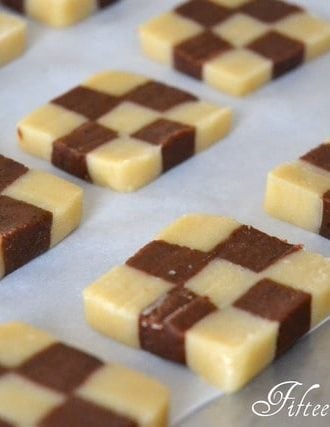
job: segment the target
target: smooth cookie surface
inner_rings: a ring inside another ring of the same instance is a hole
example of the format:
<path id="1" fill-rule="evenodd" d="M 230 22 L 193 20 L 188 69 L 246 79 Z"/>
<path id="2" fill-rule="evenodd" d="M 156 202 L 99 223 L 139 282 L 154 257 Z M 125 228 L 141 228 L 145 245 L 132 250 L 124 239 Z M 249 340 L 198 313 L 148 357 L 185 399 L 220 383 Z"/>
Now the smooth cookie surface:
<path id="1" fill-rule="evenodd" d="M 23 54 L 26 46 L 26 24 L 20 19 L 11 15 L 0 13 L 0 66 L 4 65 L 10 62 L 18 57 Z"/>
<path id="2" fill-rule="evenodd" d="M 281 165 L 269 173 L 267 183 L 267 188 L 265 202 L 265 209 L 270 215 L 330 239 L 330 142 L 320 145 L 303 156 L 298 161 Z"/>
<path id="3" fill-rule="evenodd" d="M 1 0 L 0 2 L 9 8 L 38 20 L 46 24 L 56 27 L 63 27 L 72 25 L 91 15 L 96 11 L 116 2 L 117 0 L 46 0 Z"/>
<path id="4" fill-rule="evenodd" d="M 248 382 L 275 358 L 281 355 L 312 327 L 330 314 L 330 260 L 319 255 L 306 252 L 299 246 L 290 244 L 228 218 L 204 215 L 189 215 L 180 219 L 162 232 L 155 240 L 148 244 L 121 266 L 115 268 L 85 290 L 84 295 L 87 321 L 97 330 L 128 345 L 140 348 L 172 361 L 184 364 L 226 392 L 236 391 Z"/>
<path id="5" fill-rule="evenodd" d="M 330 24 L 311 15 L 301 7 L 278 0 L 191 0 L 141 26 L 140 37 L 144 52 L 153 59 L 171 66 L 175 69 L 234 95 L 246 95 L 261 86 L 293 69 L 306 61 L 322 54 L 330 49 Z"/>
<path id="6" fill-rule="evenodd" d="M 82 191 L 79 187 L 45 172 L 30 169 L 15 161 L 0 155 L 0 278 L 12 272 L 46 251 L 61 241 L 80 224 L 82 212 Z"/>
<path id="7" fill-rule="evenodd" d="M 169 397 L 166 388 L 154 380 L 127 368 L 113 364 L 105 364 L 95 357 L 63 343 L 42 331 L 22 323 L 0 324 L 0 426 L 9 427 L 103 427 L 107 426 L 126 427 L 167 427 L 167 422 Z"/>
<path id="8" fill-rule="evenodd" d="M 213 144 L 226 135 L 230 131 L 232 114 L 228 108 L 221 108 L 200 100 L 192 94 L 136 74 L 120 72 L 106 72 L 97 75 L 37 110 L 19 123 L 18 134 L 21 146 L 24 150 L 34 155 L 45 159 L 69 173 L 97 184 L 110 187 L 115 190 L 125 192 L 133 191 L 147 184 L 163 173 Z"/>

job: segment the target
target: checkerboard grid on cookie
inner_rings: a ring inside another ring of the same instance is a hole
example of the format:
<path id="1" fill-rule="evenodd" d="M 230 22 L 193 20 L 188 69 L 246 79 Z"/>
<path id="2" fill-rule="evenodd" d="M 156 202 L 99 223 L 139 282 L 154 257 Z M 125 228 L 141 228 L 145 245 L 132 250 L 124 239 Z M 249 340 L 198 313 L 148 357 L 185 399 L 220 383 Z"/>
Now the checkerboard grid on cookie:
<path id="1" fill-rule="evenodd" d="M 52 175 L 41 171 L 29 169 L 23 165 L 10 159 L 0 156 L 0 206 L 1 210 L 0 233 L 0 278 L 25 264 L 61 241 L 79 225 L 82 213 L 82 191 L 79 187 Z"/>
<path id="2" fill-rule="evenodd" d="M 318 19 L 299 7 L 276 0 L 246 0 L 231 2 L 224 0 L 193 0 L 184 3 L 171 12 L 162 15 L 141 26 L 140 35 L 142 46 L 146 54 L 154 59 L 171 66 L 182 72 L 202 80 L 215 87 L 235 95 L 244 95 L 256 89 L 270 80 L 283 74 L 305 61 L 321 55 L 330 49 L 330 24 Z"/>
<path id="3" fill-rule="evenodd" d="M 330 143 L 328 142 L 317 147 L 306 154 L 297 161 L 281 165 L 269 173 L 267 181 L 267 188 L 265 200 L 265 209 L 270 215 L 298 226 L 307 230 L 321 235 L 329 239 L 330 233 Z"/>
<path id="4" fill-rule="evenodd" d="M 24 52 L 26 45 L 26 24 L 20 19 L 11 15 L 0 13 L 0 66 L 4 65 L 10 62 L 18 57 Z"/>
<path id="5" fill-rule="evenodd" d="M 30 326 L 19 323 L 0 325 L 0 425 L 7 422 L 9 426 L 31 425 L 42 427 L 63 426 L 78 427 L 89 426 L 92 418 L 94 427 L 102 427 L 106 425 L 119 425 L 125 427 L 162 427 L 167 425 L 168 391 L 156 381 L 141 374 L 118 365 L 112 364 L 107 365 L 96 358 L 59 342 L 47 334 Z"/>
<path id="6" fill-rule="evenodd" d="M 163 172 L 187 159 L 196 153 L 210 146 L 228 133 L 231 126 L 231 111 L 227 108 L 220 108 L 202 101 L 187 92 L 159 83 L 142 76 L 123 72 L 105 72 L 91 78 L 81 86 L 72 90 L 31 114 L 17 125 L 21 146 L 25 151 L 49 161 L 70 173 L 98 184 L 111 187 L 119 191 L 133 191 L 155 179 Z"/>
<path id="7" fill-rule="evenodd" d="M 86 290 L 84 294 L 87 321 L 97 330 L 128 345 L 139 347 L 176 362 L 185 363 L 193 370 L 225 391 L 235 391 L 244 385 L 276 357 L 284 352 L 302 335 L 330 314 L 330 261 L 319 255 L 305 252 L 299 247 L 291 245 L 244 226 L 231 219 L 201 215 L 189 215 L 179 220 L 158 236 L 157 240 L 146 246 L 124 265 L 115 268 Z M 233 238 L 250 234 L 244 246 L 234 242 Z M 273 310 L 266 311 L 261 301 L 272 302 Z M 249 238 L 252 257 L 236 254 L 240 250 L 249 255 Z"/>
<path id="8" fill-rule="evenodd" d="M 25 14 L 46 24 L 57 27 L 64 27 L 74 24 L 91 15 L 99 9 L 103 8 L 113 3 L 118 0 L 67 0 L 57 1 L 31 0 L 1 0 L 0 3 L 20 13 Z"/>

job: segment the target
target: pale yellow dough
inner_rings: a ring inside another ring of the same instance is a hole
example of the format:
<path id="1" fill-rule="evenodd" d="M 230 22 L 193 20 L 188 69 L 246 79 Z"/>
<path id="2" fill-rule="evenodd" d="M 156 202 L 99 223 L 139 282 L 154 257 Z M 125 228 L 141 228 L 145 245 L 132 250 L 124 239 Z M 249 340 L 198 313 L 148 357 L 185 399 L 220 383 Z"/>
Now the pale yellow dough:
<path id="1" fill-rule="evenodd" d="M 31 427 L 36 425 L 48 413 L 62 403 L 64 399 L 61 395 L 51 391 L 47 388 L 36 385 L 29 381 L 14 374 L 10 374 L 0 377 L 0 417 L 8 420 L 16 425 L 24 427 L 26 426 Z"/>
<path id="2" fill-rule="evenodd" d="M 212 262 L 198 274 L 186 283 L 186 287 L 199 295 L 209 297 L 213 304 L 214 304 L 221 309 L 231 304 L 241 296 L 252 286 L 258 281 L 258 275 L 248 270 L 224 260 L 213 260 Z"/>
<path id="3" fill-rule="evenodd" d="M 238 222 L 230 218 L 201 214 L 189 214 L 180 218 L 165 229 L 157 236 L 157 240 L 162 240 L 170 243 L 188 247 L 194 249 L 207 252 L 213 249 L 215 246 L 228 238 L 232 232 L 240 226 Z"/>
<path id="4" fill-rule="evenodd" d="M 215 33 L 236 47 L 242 47 L 247 45 L 270 30 L 270 26 L 254 18 L 247 15 L 238 13 L 234 15 L 230 18 L 219 24 L 213 28 L 214 33 Z"/>
<path id="5" fill-rule="evenodd" d="M 97 10 L 97 0 L 47 0 L 46 2 L 43 0 L 26 0 L 26 14 L 46 24 L 56 27 L 65 27 L 76 23 L 87 17 Z"/>
<path id="6" fill-rule="evenodd" d="M 23 20 L 11 15 L 0 13 L 0 66 L 4 65 L 10 62 L 20 56 L 24 51 L 26 47 L 26 38 L 27 26 Z"/>
<path id="7" fill-rule="evenodd" d="M 84 82 L 83 85 L 85 87 L 109 94 L 115 96 L 120 96 L 141 85 L 146 83 L 150 80 L 142 75 L 119 71 L 106 71 L 97 74 L 91 77 Z"/>
<path id="8" fill-rule="evenodd" d="M 253 315 L 233 307 L 231 307 L 210 315 L 199 322 L 188 331 L 186 341 L 187 364 L 193 370 L 221 389 L 226 392 L 234 392 L 243 386 L 273 360 L 275 352 L 278 327 L 277 322 L 272 322 Z"/>
<path id="9" fill-rule="evenodd" d="M 162 172 L 162 160 L 160 147 L 149 144 L 132 138 L 123 137 L 107 144 L 105 144 L 87 154 L 87 161 L 89 173 L 93 182 L 100 185 L 110 187 L 115 190 L 121 192 L 132 192 L 147 184 L 159 176 Z"/>
<path id="10" fill-rule="evenodd" d="M 265 210 L 271 215 L 277 218 L 313 232 L 318 233 L 320 229 L 323 212 L 323 204 L 322 197 L 324 193 L 330 189 L 330 173 L 311 166 L 302 161 L 298 161 L 293 163 L 281 165 L 269 173 L 267 183 L 267 188 L 265 200 Z"/>
<path id="11" fill-rule="evenodd" d="M 242 96 L 247 95 L 266 83 L 272 79 L 272 62 L 253 52 L 243 48 L 230 51 L 206 63 L 203 70 L 204 76 L 204 80 L 212 86 L 225 91 L 233 95 Z"/>
<path id="12" fill-rule="evenodd" d="M 144 427 L 167 427 L 168 423 L 168 410 L 169 394 L 165 386 L 146 376 L 137 372 L 118 365 L 110 365 L 100 370 L 90 378 L 84 386 L 80 389 L 78 394 L 82 397 L 102 406 L 110 408 L 115 408 L 117 412 L 127 415 L 132 419 L 138 422 L 139 426 Z"/>

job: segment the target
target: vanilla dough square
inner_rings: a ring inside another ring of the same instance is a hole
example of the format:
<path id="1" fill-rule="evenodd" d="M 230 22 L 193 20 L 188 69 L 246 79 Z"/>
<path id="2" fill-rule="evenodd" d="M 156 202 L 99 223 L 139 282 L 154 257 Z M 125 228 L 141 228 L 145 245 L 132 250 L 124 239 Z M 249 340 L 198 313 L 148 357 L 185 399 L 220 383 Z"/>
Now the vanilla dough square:
<path id="1" fill-rule="evenodd" d="M 0 13 L 0 67 L 12 61 L 22 55 L 26 48 L 27 28 L 25 22 L 21 19 L 14 16 L 3 13 Z"/>
<path id="2" fill-rule="evenodd" d="M 120 0 L 0 0 L 0 3 L 17 12 L 33 18 L 45 24 L 55 27 L 66 27 L 74 24 L 90 16 L 97 11 L 106 7 Z"/>

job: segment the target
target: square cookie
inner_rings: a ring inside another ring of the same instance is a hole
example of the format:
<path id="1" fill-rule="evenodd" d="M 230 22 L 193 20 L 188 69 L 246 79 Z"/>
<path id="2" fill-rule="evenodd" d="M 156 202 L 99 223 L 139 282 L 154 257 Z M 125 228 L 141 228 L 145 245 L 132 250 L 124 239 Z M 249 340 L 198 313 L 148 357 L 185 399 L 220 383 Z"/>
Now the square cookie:
<path id="1" fill-rule="evenodd" d="M 167 228 L 153 241 L 144 247 L 124 264 L 113 269 L 85 290 L 84 295 L 86 318 L 91 326 L 102 333 L 128 345 L 148 351 L 163 358 L 185 365 L 227 393 L 238 390 L 254 377 L 276 358 L 283 354 L 303 335 L 329 315 L 330 311 L 330 260 L 319 255 L 306 252 L 298 245 L 293 245 L 229 218 L 196 214 L 185 216 Z"/>
<path id="2" fill-rule="evenodd" d="M 8 14 L 0 13 L 0 66 L 7 64 L 21 55 L 22 55 L 26 47 L 26 34 L 27 30 L 26 25 L 23 20 Z"/>
<path id="3" fill-rule="evenodd" d="M 82 20 L 99 10 L 119 0 L 38 0 L 0 0 L 0 2 L 9 8 L 23 14 L 38 20 L 48 25 L 56 27 L 64 27 L 72 25 Z"/>
<path id="4" fill-rule="evenodd" d="M 149 183 L 163 173 L 213 144 L 226 135 L 231 127 L 232 114 L 230 109 L 216 106 L 202 101 L 192 94 L 136 74 L 114 71 L 102 73 L 92 77 L 81 85 L 60 96 L 31 114 L 18 124 L 18 135 L 22 149 L 34 155 L 45 159 L 69 173 L 91 182 L 123 192 L 134 191 Z"/>
<path id="5" fill-rule="evenodd" d="M 80 224 L 82 212 L 82 201 L 83 197 L 82 190 L 77 186 L 50 174 L 36 170 L 32 170 L 17 162 L 0 155 L 0 278 L 12 272 L 46 251 L 61 241 Z"/>
<path id="6" fill-rule="evenodd" d="M 279 0 L 189 0 L 177 7 L 172 11 L 150 21 L 140 27 L 140 37 L 143 50 L 151 58 L 172 67 L 185 74 L 204 81 L 210 85 L 231 94 L 240 96 L 248 94 L 268 82 L 282 75 L 305 62 L 330 50 L 330 24 L 311 15 L 301 7 Z"/>
<path id="7" fill-rule="evenodd" d="M 44 332 L 22 323 L 0 324 L 0 425 L 6 427 L 104 427 L 108 426 L 129 427 L 167 427 L 169 396 L 165 387 L 156 381 L 137 372 L 116 364 L 106 364 L 97 358 L 61 342 Z"/>
<path id="8" fill-rule="evenodd" d="M 271 215 L 279 219 L 293 224 L 307 230 L 321 235 L 326 238 L 330 239 L 330 141 L 317 147 L 306 154 L 297 161 L 281 165 L 270 172 L 268 176 L 265 203 L 265 209 Z"/>

